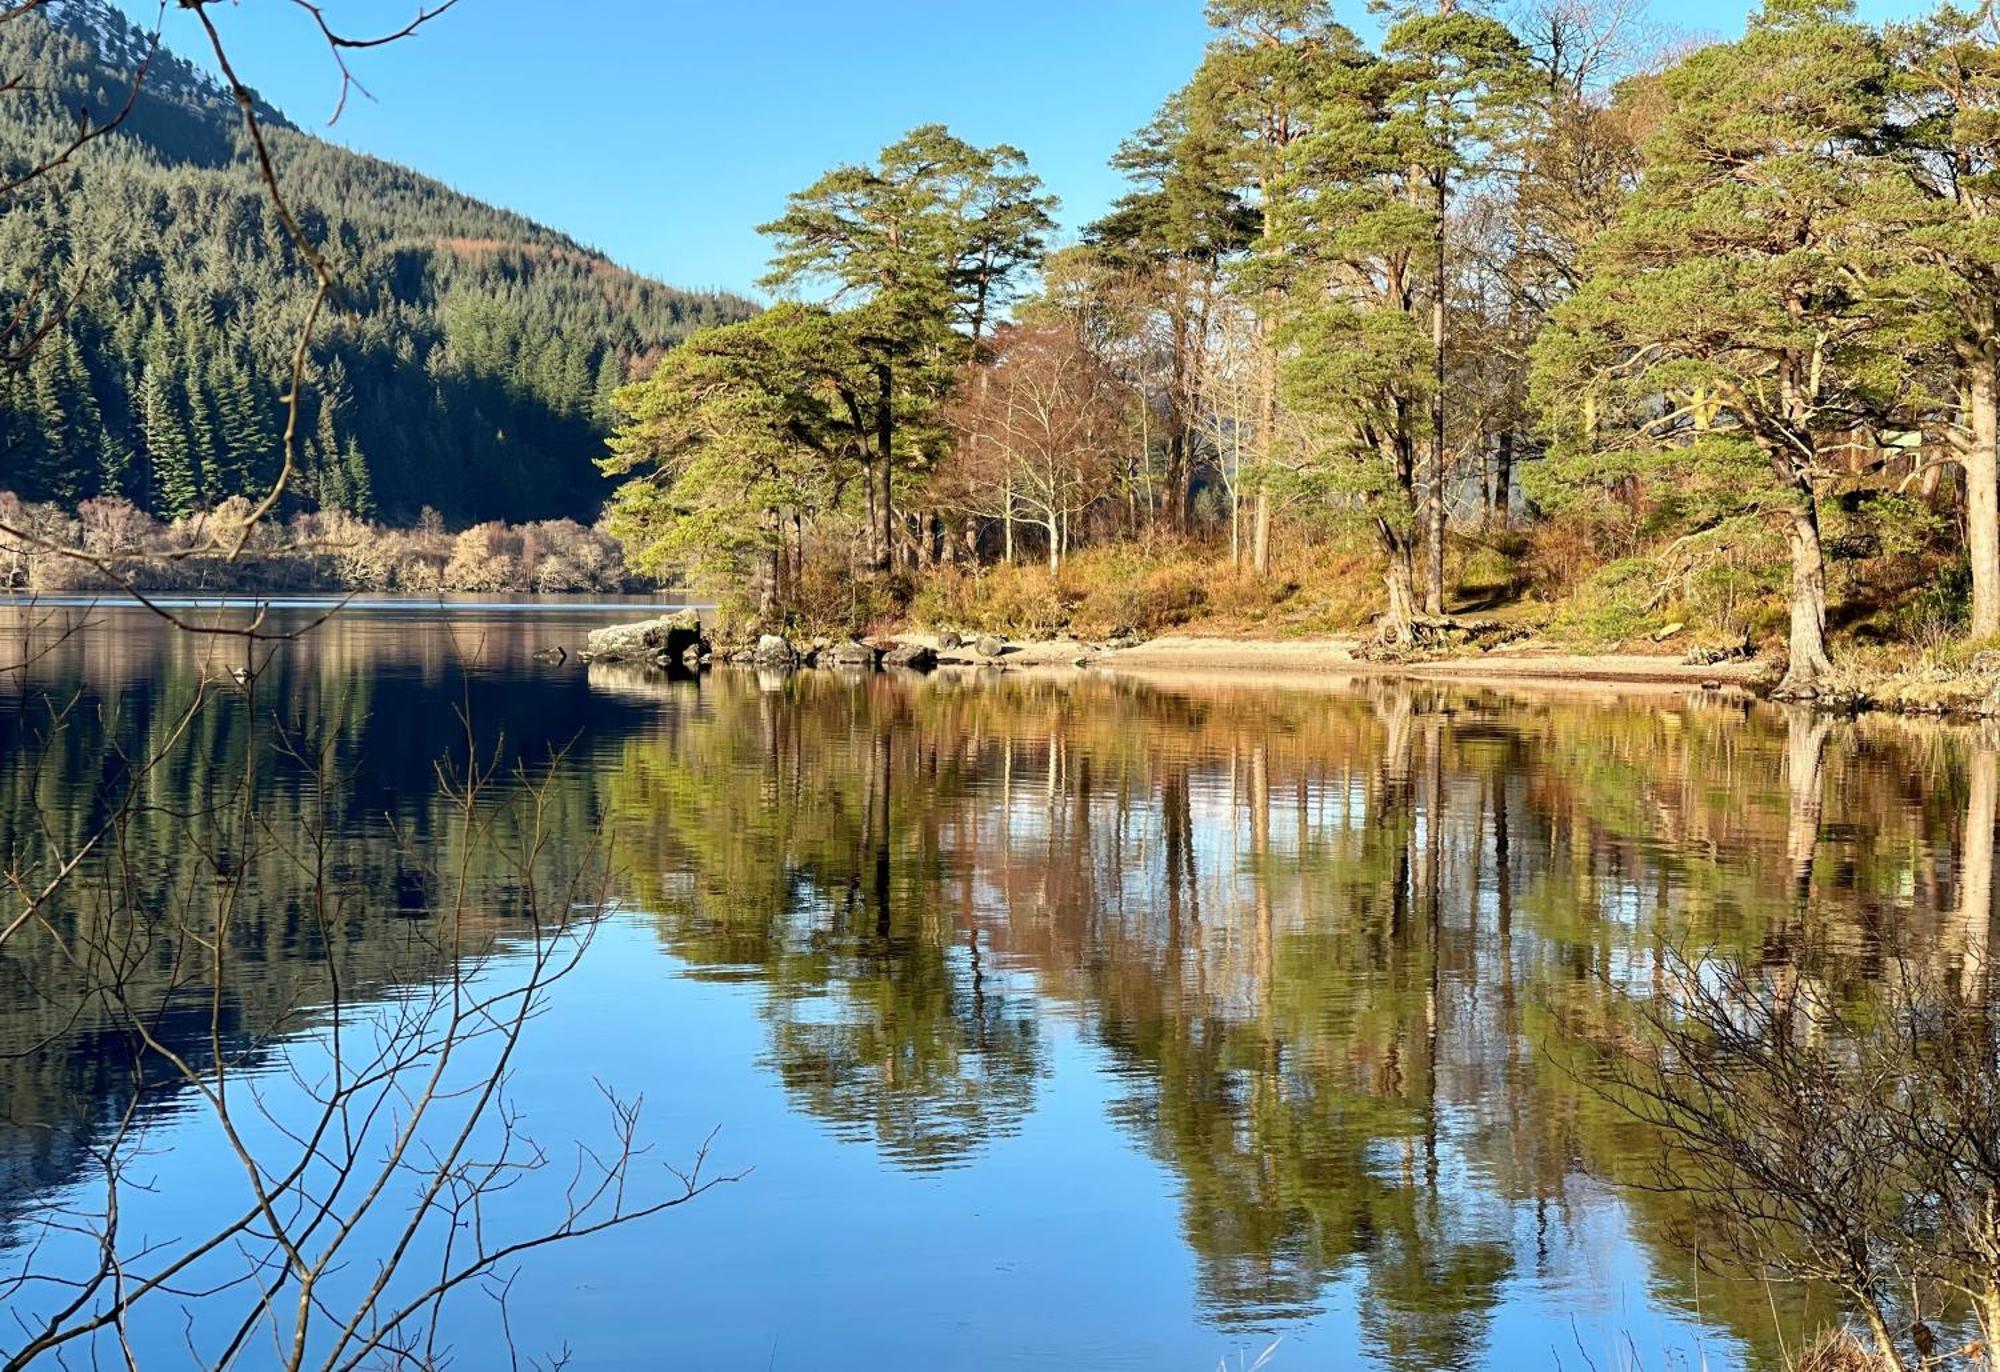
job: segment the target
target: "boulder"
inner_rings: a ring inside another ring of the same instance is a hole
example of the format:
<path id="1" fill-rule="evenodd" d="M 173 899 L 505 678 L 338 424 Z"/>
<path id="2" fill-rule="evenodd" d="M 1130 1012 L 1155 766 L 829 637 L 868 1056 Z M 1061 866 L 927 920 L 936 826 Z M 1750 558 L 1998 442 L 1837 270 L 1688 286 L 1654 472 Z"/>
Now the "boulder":
<path id="1" fill-rule="evenodd" d="M 1008 646 L 1005 640 L 997 636 L 987 635 L 979 638 L 974 649 L 980 656 L 988 658 L 998 658 L 1005 654 Z"/>
<path id="2" fill-rule="evenodd" d="M 871 645 L 852 639 L 832 646 L 821 653 L 820 659 L 823 664 L 839 667 L 873 669 L 877 664 L 880 654 L 879 650 Z"/>
<path id="3" fill-rule="evenodd" d="M 790 642 L 781 636 L 766 633 L 759 638 L 753 653 L 753 661 L 761 668 L 788 668 L 797 664 L 798 655 Z"/>
<path id="4" fill-rule="evenodd" d="M 932 649 L 920 644 L 900 643 L 889 649 L 882 659 L 882 666 L 889 668 L 927 672 L 934 669 L 937 664 L 937 655 Z"/>
<path id="5" fill-rule="evenodd" d="M 561 644 L 536 650 L 532 656 L 534 661 L 554 665 L 563 665 L 567 660 L 568 654 L 566 649 Z"/>
<path id="6" fill-rule="evenodd" d="M 591 631 L 588 636 L 588 653 L 592 661 L 610 662 L 666 659 L 678 663 L 690 647 L 706 647 L 699 615 L 689 610 L 632 624 L 611 626 Z"/>
<path id="7" fill-rule="evenodd" d="M 938 649 L 944 651 L 949 651 L 960 647 L 964 641 L 962 637 L 956 630 L 944 629 L 938 635 Z"/>

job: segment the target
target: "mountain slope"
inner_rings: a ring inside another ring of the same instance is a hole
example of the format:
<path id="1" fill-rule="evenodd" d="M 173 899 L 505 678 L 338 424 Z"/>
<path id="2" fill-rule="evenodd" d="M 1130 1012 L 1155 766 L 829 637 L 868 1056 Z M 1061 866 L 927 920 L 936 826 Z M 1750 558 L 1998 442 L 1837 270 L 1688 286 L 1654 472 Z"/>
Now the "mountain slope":
<path id="1" fill-rule="evenodd" d="M 338 266 L 342 307 L 319 326 L 299 445 L 304 472 L 295 501 L 407 521 L 429 506 L 452 522 L 593 515 L 605 488 L 590 459 L 600 450 L 609 390 L 633 370 L 700 327 L 747 317 L 754 307 L 734 296 L 680 291 L 628 272 L 561 234 L 405 169 L 316 139 L 266 108 L 267 134 L 289 202 Z M 0 206 L 0 319 L 39 288 L 38 302 L 83 295 L 24 372 L 0 374 L 0 486 L 31 499 L 75 500 L 115 493 L 171 518 L 259 488 L 277 471 L 286 363 L 309 297 L 309 284 L 259 185 L 232 99 L 196 67 L 162 50 L 127 123 Z M 0 96 L 0 179 L 66 143 L 81 105 L 103 119 L 121 107 L 148 39 L 105 0 L 62 0 L 0 25 L 0 81 L 22 73 L 31 88 Z"/>

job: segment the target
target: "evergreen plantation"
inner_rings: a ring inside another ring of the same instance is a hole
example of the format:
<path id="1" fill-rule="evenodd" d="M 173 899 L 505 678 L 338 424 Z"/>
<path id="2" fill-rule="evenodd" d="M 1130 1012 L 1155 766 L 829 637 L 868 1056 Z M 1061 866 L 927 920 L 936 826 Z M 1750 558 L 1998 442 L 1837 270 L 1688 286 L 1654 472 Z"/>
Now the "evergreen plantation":
<path id="1" fill-rule="evenodd" d="M 432 507 L 450 524 L 595 516 L 606 489 L 597 471 L 611 392 L 697 328 L 747 318 L 753 307 L 737 297 L 680 291 L 629 273 L 556 232 L 464 196 L 434 181 L 306 134 L 269 109 L 262 112 L 282 183 L 307 232 L 334 260 L 343 294 L 316 329 L 298 447 L 304 474 L 291 504 L 405 524 Z M 281 461 L 282 387 L 309 298 L 308 276 L 284 237 L 248 154 L 234 102 L 195 68 L 163 49 L 154 60 L 128 120 L 0 205 L 0 317 L 31 298 L 77 300 L 24 368 L 0 371 L 0 486 L 25 500 L 72 504 L 96 496 L 122 496 L 162 519 L 179 518 L 267 488 Z M 28 74 L 31 87 L 0 100 L 0 183 L 67 143 L 80 105 L 105 119 L 122 106 L 149 41 L 105 0 L 64 0 L 0 25 L 0 75 Z"/>

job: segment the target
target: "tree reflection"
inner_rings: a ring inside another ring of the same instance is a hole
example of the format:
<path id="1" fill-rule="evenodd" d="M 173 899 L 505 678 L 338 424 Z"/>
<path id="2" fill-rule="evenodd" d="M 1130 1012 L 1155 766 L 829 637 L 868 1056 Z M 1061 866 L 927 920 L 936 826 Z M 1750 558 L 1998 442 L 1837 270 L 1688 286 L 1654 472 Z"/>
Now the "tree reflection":
<path id="1" fill-rule="evenodd" d="M 704 686 L 700 716 L 627 746 L 611 800 L 673 952 L 708 974 L 762 985 L 772 1066 L 799 1106 L 911 1168 L 958 1164 L 1028 1113 L 1047 1053 L 1037 1029 L 1051 1004 L 1073 1008 L 1114 1063 L 1114 1120 L 1176 1175 L 1203 1308 L 1223 1324 L 1264 1328 L 1322 1309 L 1335 1287 L 1352 1291 L 1372 1346 L 1397 1367 L 1474 1362 L 1503 1287 L 1517 1272 L 1586 1261 L 1576 1205 L 1588 1178 L 1637 1178 L 1657 1141 L 1586 1087 L 1589 1047 L 1615 1031 L 1617 995 L 1658 989 L 1665 949 L 1692 938 L 1787 964 L 1808 925 L 1835 955 L 1813 973 L 1835 994 L 1880 975 L 1885 951 L 1954 938 L 1962 967 L 1983 966 L 1986 922 L 1945 901 L 1990 905 L 1990 845 L 1973 844 L 1963 881 L 1928 872 L 1966 829 L 1993 828 L 1992 754 L 1974 754 L 1968 790 L 1934 784 L 1960 766 L 1960 743 L 1908 726 L 1888 730 L 1675 693 L 1607 703 L 1369 683 L 1338 694 L 1022 678 L 920 682 L 799 676 L 764 689 L 728 676 Z M 1688 1211 L 1674 1197 L 1634 1193 L 1630 1220 L 1656 1253 L 1657 1280 L 1695 1308 L 1698 1282 L 1677 1245 Z M 1755 1345 L 1772 1338 L 1770 1296 L 1711 1276 L 1699 1307 Z"/>
<path id="2" fill-rule="evenodd" d="M 723 678 L 704 698 L 714 726 L 678 740 L 671 753 L 647 743 L 631 744 L 611 789 L 627 845 L 657 843 L 666 874 L 661 903 L 676 953 L 716 976 L 756 975 L 766 982 L 771 1062 L 795 1103 L 850 1136 L 872 1138 L 892 1160 L 918 1169 L 957 1165 L 993 1135 L 1013 1129 L 1030 1108 L 1043 1054 L 1031 1006 L 986 974 L 977 924 L 961 928 L 948 909 L 941 836 L 969 779 L 964 757 L 910 727 L 900 695 L 886 680 L 859 684 L 802 676 L 774 691 L 754 690 L 741 678 Z"/>

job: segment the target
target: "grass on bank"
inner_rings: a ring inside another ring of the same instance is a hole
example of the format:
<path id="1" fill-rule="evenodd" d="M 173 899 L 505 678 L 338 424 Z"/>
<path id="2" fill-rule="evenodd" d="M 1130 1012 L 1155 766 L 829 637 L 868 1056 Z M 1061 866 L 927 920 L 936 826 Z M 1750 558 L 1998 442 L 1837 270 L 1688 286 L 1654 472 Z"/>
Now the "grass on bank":
<path id="1" fill-rule="evenodd" d="M 1383 556 L 1364 536 L 1280 539 L 1269 575 L 1259 576 L 1217 542 L 1165 539 L 1107 544 L 1078 551 L 1053 572 L 1041 561 L 933 570 L 920 579 L 902 606 L 887 600 L 864 607 L 867 624 L 841 625 L 854 630 L 896 622 L 1018 637 L 1141 638 L 1176 632 L 1275 638 L 1360 635 L 1370 631 L 1383 606 Z M 1788 621 L 1789 562 L 1783 536 L 1769 521 L 1742 519 L 1672 540 L 1649 538 L 1646 525 L 1555 519 L 1524 529 L 1458 531 L 1447 553 L 1448 613 L 1516 626 L 1554 647 L 1586 651 L 1683 651 L 1702 645 L 1782 648 Z M 1960 640 L 1968 618 L 1969 581 L 1950 534 L 1916 520 L 1899 529 L 1885 512 L 1872 510 L 1828 519 L 1830 629 L 1841 648 L 1859 657 L 1916 652 L 1972 659 L 1981 649 Z"/>

